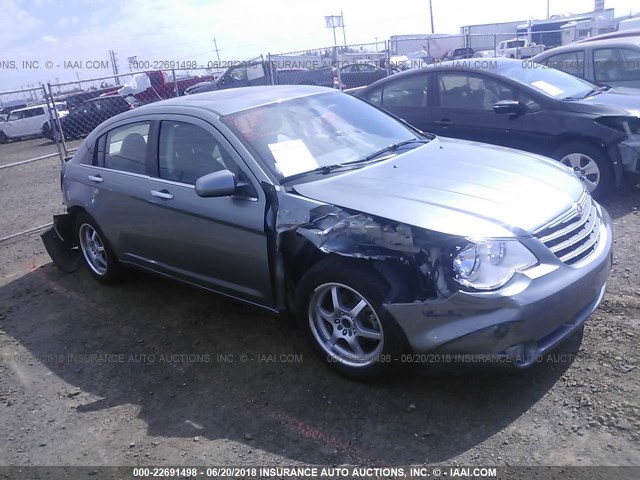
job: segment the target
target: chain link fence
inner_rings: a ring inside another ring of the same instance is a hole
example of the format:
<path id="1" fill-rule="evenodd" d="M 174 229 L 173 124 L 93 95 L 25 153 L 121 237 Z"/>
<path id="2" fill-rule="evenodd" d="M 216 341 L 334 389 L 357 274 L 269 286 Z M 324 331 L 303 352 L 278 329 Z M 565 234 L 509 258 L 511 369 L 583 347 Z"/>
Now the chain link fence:
<path id="1" fill-rule="evenodd" d="M 345 89 L 369 85 L 377 80 L 390 74 L 387 42 L 364 43 L 341 46 L 328 46 L 315 49 L 274 54 L 269 53 L 266 59 L 272 70 L 271 84 L 298 84 L 315 85 Z"/>
<path id="2" fill-rule="evenodd" d="M 53 117 L 43 135 L 59 145 L 62 159 L 67 157 L 75 150 L 68 147 L 67 142 L 84 138 L 95 128 L 107 119 L 146 104 L 183 95 L 191 88 L 199 85 L 213 83 L 217 73 L 207 69 L 138 71 L 126 74 L 55 84 L 49 84 L 45 87 Z M 60 106 L 53 110 L 52 105 Z"/>

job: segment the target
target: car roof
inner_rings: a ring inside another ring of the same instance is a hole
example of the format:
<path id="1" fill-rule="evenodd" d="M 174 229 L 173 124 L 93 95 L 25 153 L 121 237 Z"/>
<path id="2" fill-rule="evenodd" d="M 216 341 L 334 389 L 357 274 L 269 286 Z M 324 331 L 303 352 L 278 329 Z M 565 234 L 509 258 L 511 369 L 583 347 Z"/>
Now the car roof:
<path id="1" fill-rule="evenodd" d="M 622 48 L 632 46 L 636 46 L 640 47 L 640 36 L 632 36 L 628 37 L 624 37 L 612 38 L 574 43 L 553 48 L 533 57 L 533 59 L 546 57 L 550 55 L 567 51 L 582 50 L 589 48 L 616 47 Z"/>
<path id="2" fill-rule="evenodd" d="M 20 107 L 22 108 L 12 110 L 10 113 L 12 113 L 29 110 L 37 108 L 45 108 L 48 106 L 45 104 L 38 104 L 36 105 L 32 105 L 25 107 Z"/>
<path id="3" fill-rule="evenodd" d="M 331 92 L 339 92 L 334 89 L 323 87 L 300 85 L 284 85 L 280 86 L 259 86 L 245 87 L 193 94 L 174 98 L 142 106 L 137 109 L 137 113 L 159 113 L 153 110 L 160 110 L 168 106 L 193 107 L 205 109 L 222 116 L 257 107 L 302 97 Z"/>
<path id="4" fill-rule="evenodd" d="M 81 103 L 84 103 L 101 100 L 115 98 L 123 98 L 124 100 L 124 96 L 120 95 L 109 95 L 107 96 L 100 96 L 96 97 L 86 100 L 83 102 Z"/>
<path id="5" fill-rule="evenodd" d="M 379 80 L 371 85 L 372 86 L 378 83 L 382 83 L 391 78 L 397 79 L 403 76 L 410 76 L 414 74 L 444 70 L 450 70 L 470 72 L 475 72 L 482 71 L 486 73 L 499 73 L 502 68 L 515 64 L 523 65 L 522 60 L 498 57 L 492 58 L 481 58 L 463 59 L 440 62 L 428 65 L 422 68 L 410 69 Z"/>

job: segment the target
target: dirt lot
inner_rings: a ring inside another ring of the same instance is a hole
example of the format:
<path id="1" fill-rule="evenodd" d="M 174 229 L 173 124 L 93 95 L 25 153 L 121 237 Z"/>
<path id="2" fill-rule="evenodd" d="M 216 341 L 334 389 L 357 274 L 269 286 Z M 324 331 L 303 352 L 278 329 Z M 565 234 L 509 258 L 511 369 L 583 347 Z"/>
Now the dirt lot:
<path id="1" fill-rule="evenodd" d="M 605 301 L 587 324 L 584 341 L 577 356 L 567 355 L 570 345 L 530 370 L 521 372 L 485 367 L 408 369 L 403 377 L 377 384 L 354 383 L 337 376 L 320 364 L 293 330 L 261 311 L 143 274 L 132 274 L 126 283 L 112 288 L 100 286 L 83 270 L 65 276 L 52 265 L 36 234 L 0 243 L 0 436 L 0 465 L 242 465 L 375 463 L 389 465 L 431 463 L 474 465 L 640 465 L 640 273 L 638 255 L 640 192 L 631 185 L 605 204 L 615 219 L 616 251 L 614 268 Z M 0 237 L 48 222 L 52 212 L 61 209 L 56 159 L 0 170 Z"/>
<path id="2" fill-rule="evenodd" d="M 19 141 L 11 141 L 5 144 L 0 144 L 0 166 L 6 165 L 28 159 L 39 157 L 58 152 L 56 144 L 49 140 L 42 138 L 36 138 L 34 139 Z M 76 140 L 67 142 L 67 148 L 70 149 L 76 148 L 81 142 Z"/>

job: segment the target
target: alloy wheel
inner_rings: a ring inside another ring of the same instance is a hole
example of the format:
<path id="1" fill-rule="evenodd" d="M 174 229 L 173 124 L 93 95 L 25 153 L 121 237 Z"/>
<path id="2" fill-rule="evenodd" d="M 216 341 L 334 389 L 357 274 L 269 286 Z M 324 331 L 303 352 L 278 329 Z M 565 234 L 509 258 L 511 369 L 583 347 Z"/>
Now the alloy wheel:
<path id="1" fill-rule="evenodd" d="M 79 241 L 82 252 L 87 263 L 94 272 L 99 275 L 105 275 L 108 267 L 108 262 L 104 245 L 98 233 L 91 225 L 85 223 L 81 225 L 79 232 Z"/>
<path id="2" fill-rule="evenodd" d="M 384 335 L 381 323 L 375 310 L 365 298 L 355 290 L 345 285 L 337 283 L 329 283 L 318 286 L 314 291 L 309 306 L 309 324 L 314 337 L 317 342 L 332 360 L 351 366 L 360 367 L 368 366 L 374 363 L 382 352 L 384 341 Z"/>
<path id="3" fill-rule="evenodd" d="M 590 193 L 594 191 L 600 182 L 601 176 L 600 170 L 596 162 L 590 157 L 581 153 L 572 153 L 565 156 L 561 159 L 561 163 L 571 168 L 580 181 L 584 183 L 587 189 Z"/>

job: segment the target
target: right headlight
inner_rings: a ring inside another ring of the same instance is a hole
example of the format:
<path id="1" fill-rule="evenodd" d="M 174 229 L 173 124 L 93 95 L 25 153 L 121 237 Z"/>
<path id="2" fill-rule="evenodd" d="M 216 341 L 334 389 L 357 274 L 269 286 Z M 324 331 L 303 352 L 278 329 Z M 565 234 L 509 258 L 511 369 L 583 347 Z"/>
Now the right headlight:
<path id="1" fill-rule="evenodd" d="M 489 290 L 499 288 L 508 282 L 517 271 L 533 266 L 538 263 L 537 259 L 526 247 L 516 240 L 501 240 L 499 241 L 487 241 L 469 242 L 465 246 L 457 248 L 452 255 L 452 267 L 454 280 L 464 286 L 481 290 Z"/>

